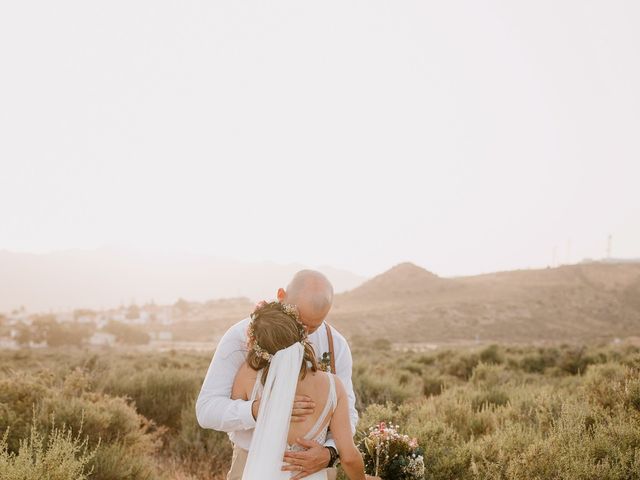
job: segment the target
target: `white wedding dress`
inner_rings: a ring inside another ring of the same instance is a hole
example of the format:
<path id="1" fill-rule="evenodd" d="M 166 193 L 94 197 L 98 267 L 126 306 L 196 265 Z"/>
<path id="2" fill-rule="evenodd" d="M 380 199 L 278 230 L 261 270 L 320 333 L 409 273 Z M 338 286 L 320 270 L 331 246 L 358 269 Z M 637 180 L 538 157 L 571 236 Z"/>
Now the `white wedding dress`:
<path id="1" fill-rule="evenodd" d="M 287 441 L 291 412 L 299 375 L 303 352 L 301 344 L 297 343 L 286 349 L 279 351 L 274 355 L 264 387 L 261 381 L 262 371 L 259 372 L 250 399 L 254 400 L 261 394 L 260 412 L 252 440 L 242 480 L 288 480 L 293 476 L 293 472 L 282 472 L 284 451 L 300 451 L 305 449 L 296 444 L 290 446 Z M 313 427 L 302 437 L 307 440 L 314 441 L 322 444 L 326 441 L 331 417 L 337 405 L 335 382 L 333 375 L 326 373 L 329 379 L 329 388 L 328 397 L 324 408 Z M 326 469 L 303 478 L 307 480 L 328 480 Z"/>

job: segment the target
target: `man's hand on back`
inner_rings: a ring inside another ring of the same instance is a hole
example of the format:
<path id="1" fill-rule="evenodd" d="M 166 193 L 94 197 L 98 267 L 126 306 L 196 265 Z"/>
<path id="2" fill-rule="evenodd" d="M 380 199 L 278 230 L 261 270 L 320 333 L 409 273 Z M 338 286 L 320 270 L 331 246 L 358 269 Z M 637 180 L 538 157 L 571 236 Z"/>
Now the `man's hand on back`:
<path id="1" fill-rule="evenodd" d="M 297 395 L 294 400 L 293 409 L 292 411 L 291 422 L 295 423 L 302 422 L 309 416 L 313 414 L 315 410 L 315 404 L 310 396 L 304 395 Z"/>
<path id="2" fill-rule="evenodd" d="M 327 467 L 331 459 L 329 450 L 315 441 L 309 441 L 302 439 L 298 439 L 297 443 L 308 450 L 300 452 L 285 452 L 284 459 L 285 465 L 281 468 L 284 471 L 298 472 L 291 480 L 299 480 L 311 475 Z"/>

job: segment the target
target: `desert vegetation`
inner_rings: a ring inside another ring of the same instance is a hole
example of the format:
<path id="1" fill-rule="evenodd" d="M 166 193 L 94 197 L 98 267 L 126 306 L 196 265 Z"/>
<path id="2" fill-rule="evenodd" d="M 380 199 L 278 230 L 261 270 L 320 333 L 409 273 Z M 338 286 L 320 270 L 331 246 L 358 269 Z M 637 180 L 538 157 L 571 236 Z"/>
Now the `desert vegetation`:
<path id="1" fill-rule="evenodd" d="M 425 450 L 426 479 L 640 479 L 640 349 L 633 346 L 489 346 L 441 350 L 425 353 L 393 351 L 383 339 L 372 343 L 354 342 L 354 382 L 361 414 L 360 434 L 379 421 L 390 421 L 417 438 Z M 140 352 L 45 349 L 0 352 L 0 479 L 36 479 L 46 470 L 52 479 L 218 479 L 223 477 L 232 452 L 226 435 L 198 427 L 193 405 L 210 360 L 210 354 L 176 351 L 149 354 Z"/>

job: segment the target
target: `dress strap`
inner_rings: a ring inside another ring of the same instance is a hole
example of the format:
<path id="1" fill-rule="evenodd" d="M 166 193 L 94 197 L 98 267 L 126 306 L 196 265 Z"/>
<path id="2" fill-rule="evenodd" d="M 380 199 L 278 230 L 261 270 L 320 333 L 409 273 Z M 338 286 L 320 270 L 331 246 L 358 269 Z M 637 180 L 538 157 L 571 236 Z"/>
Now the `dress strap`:
<path id="1" fill-rule="evenodd" d="M 329 399 L 331 403 L 331 410 L 333 414 L 333 412 L 337 406 L 337 395 L 335 383 L 335 379 L 334 375 L 330 374 L 329 373 L 330 386 Z"/>
<path id="2" fill-rule="evenodd" d="M 261 379 L 264 371 L 263 369 L 262 369 L 257 372 L 257 375 L 250 398 L 251 401 L 256 400 L 258 394 L 262 387 Z"/>

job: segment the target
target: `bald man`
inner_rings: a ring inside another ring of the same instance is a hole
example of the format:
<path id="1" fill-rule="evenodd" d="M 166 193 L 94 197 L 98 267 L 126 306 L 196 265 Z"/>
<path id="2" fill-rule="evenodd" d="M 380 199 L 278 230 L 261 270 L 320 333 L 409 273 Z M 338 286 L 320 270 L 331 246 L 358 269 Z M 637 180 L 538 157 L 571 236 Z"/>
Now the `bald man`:
<path id="1" fill-rule="evenodd" d="M 196 403 L 196 416 L 200 427 L 226 432 L 234 445 L 232 464 L 226 480 L 241 480 L 257 416 L 260 401 L 231 400 L 231 392 L 236 373 L 245 361 L 247 353 L 247 329 L 251 318 L 245 318 L 231 327 L 221 339 L 209 367 Z M 303 270 L 296 273 L 286 289 L 278 288 L 277 297 L 280 302 L 297 305 L 302 322 L 306 327 L 318 360 L 330 357 L 329 352 L 333 352 L 331 364 L 348 393 L 352 430 L 355 435 L 358 419 L 352 382 L 352 355 L 346 339 L 324 321 L 331 308 L 333 299 L 333 286 L 322 273 L 311 270 Z M 298 480 L 329 467 L 335 466 L 338 454 L 330 433 L 324 445 L 303 440 L 300 444 L 308 448 L 303 452 L 286 452 L 284 470 L 296 472 L 292 480 Z M 292 413 L 292 422 L 303 421 L 306 416 L 314 413 L 316 407 L 308 396 L 296 396 Z M 330 479 L 336 479 L 336 472 L 333 467 L 329 474 Z"/>

